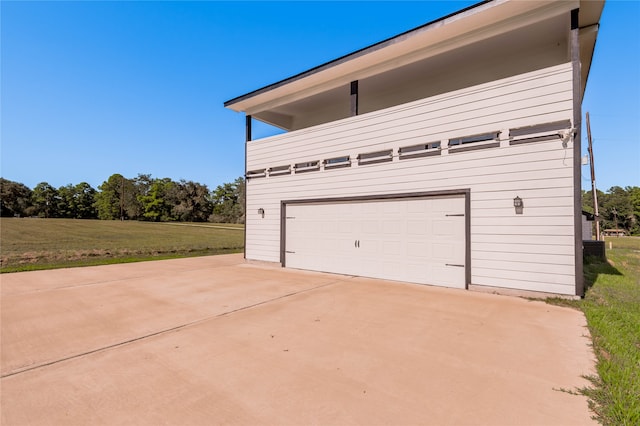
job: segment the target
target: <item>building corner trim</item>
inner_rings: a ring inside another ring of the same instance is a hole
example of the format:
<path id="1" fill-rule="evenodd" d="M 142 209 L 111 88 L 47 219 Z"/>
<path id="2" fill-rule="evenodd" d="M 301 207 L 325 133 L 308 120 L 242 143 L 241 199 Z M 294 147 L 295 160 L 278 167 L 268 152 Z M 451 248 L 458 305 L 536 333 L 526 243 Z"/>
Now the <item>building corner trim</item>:
<path id="1" fill-rule="evenodd" d="M 578 296 L 584 296 L 583 256 L 582 243 L 582 225 L 581 174 L 581 135 L 582 117 L 581 70 L 578 19 L 579 9 L 573 9 L 571 13 L 570 46 L 572 69 L 573 91 L 573 126 L 575 130 L 573 137 L 573 172 L 574 224 L 575 288 L 575 294 Z"/>

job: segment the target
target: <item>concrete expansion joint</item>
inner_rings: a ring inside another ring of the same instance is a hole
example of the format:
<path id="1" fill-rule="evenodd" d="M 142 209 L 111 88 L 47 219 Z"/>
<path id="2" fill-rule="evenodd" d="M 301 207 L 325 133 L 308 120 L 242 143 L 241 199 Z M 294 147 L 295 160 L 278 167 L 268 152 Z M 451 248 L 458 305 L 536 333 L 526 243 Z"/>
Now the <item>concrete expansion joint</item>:
<path id="1" fill-rule="evenodd" d="M 280 300 L 316 290 L 336 284 L 345 280 L 335 280 L 309 288 L 289 293 L 259 302 L 241 307 L 233 310 L 213 315 L 173 327 L 165 329 L 124 341 L 105 346 L 92 350 L 51 361 L 17 369 L 0 376 L 3 379 L 31 371 L 36 370 L 76 359 L 80 359 L 93 354 L 106 351 L 117 348 L 154 337 L 187 328 L 207 321 L 226 316 Z"/>
<path id="2" fill-rule="evenodd" d="M 334 280 L 317 286 L 306 289 L 293 292 L 280 296 L 260 302 L 242 307 L 234 310 L 229 311 L 216 315 L 211 318 L 226 316 L 237 312 L 242 311 L 266 304 L 300 294 L 309 292 L 326 287 L 333 285 L 344 280 Z"/>
<path id="3" fill-rule="evenodd" d="M 48 288 L 35 289 L 30 291 L 21 292 L 20 294 L 38 293 L 42 292 L 62 290 L 83 287 L 88 287 L 97 285 L 101 285 L 111 283 L 115 283 L 119 281 L 126 281 L 132 279 L 147 278 L 142 275 L 140 276 L 126 277 L 122 278 L 91 282 L 89 283 L 78 284 Z"/>
<path id="4" fill-rule="evenodd" d="M 86 283 L 54 287 L 55 288 L 43 288 L 20 292 L 20 294 L 41 293 L 41 292 L 54 291 L 83 287 L 87 287 L 107 284 L 138 279 L 149 278 L 154 278 L 154 276 L 146 275 L 138 275 L 136 276 L 129 276 Z M 179 271 L 173 273 L 176 274 L 181 274 L 208 269 L 216 269 L 228 267 L 230 265 L 223 265 L 209 266 L 186 269 Z M 158 273 L 155 277 L 164 277 L 167 275 L 163 273 Z"/>

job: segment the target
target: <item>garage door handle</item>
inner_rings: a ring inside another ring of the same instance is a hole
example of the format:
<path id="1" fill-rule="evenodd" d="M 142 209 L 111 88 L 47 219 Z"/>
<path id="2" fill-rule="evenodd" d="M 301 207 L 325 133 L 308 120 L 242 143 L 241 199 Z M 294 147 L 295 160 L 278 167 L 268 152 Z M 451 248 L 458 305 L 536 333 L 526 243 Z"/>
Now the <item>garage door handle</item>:
<path id="1" fill-rule="evenodd" d="M 295 253 L 294 251 L 286 251 L 286 253 L 296 254 Z"/>
<path id="2" fill-rule="evenodd" d="M 464 214 L 447 214 L 444 216 L 449 217 L 453 217 L 451 216 L 458 217 L 463 217 L 466 215 Z"/>
<path id="3" fill-rule="evenodd" d="M 355 240 L 354 245 L 355 248 L 359 248 L 360 246 L 360 242 L 359 240 Z"/>
<path id="4" fill-rule="evenodd" d="M 464 267 L 464 265 L 458 264 L 451 264 L 447 263 L 446 266 L 462 267 Z"/>

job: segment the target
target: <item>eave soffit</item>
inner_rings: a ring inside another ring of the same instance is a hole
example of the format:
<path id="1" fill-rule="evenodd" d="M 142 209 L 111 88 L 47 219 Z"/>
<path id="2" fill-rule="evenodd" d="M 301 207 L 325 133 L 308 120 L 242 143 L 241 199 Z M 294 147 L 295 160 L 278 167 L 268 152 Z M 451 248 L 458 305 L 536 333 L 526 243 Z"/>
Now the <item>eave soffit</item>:
<path id="1" fill-rule="evenodd" d="M 226 102 L 225 106 L 235 111 L 257 115 L 261 120 L 285 129 L 290 118 L 273 116 L 268 110 L 342 86 L 354 80 L 361 79 L 387 71 L 506 32 L 561 14 L 580 7 L 581 47 L 581 59 L 583 64 L 582 81 L 584 89 L 591 62 L 597 31 L 597 26 L 605 0 L 542 1 L 530 2 L 507 0 L 495 0 L 478 4 L 462 11 L 346 56 Z"/>

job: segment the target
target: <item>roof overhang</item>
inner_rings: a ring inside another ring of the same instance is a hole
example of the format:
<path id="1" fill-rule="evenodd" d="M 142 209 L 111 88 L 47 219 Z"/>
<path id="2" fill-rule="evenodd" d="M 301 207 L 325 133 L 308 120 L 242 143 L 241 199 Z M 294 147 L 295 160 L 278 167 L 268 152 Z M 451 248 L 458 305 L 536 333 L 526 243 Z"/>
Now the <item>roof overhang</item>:
<path id="1" fill-rule="evenodd" d="M 536 1 L 492 0 L 479 3 L 473 6 L 339 58 L 275 83 L 227 101 L 224 106 L 238 112 L 244 112 L 268 123 L 288 130 L 291 126 L 291 117 L 281 112 L 284 106 L 315 96 L 328 96 L 338 88 L 346 86 L 352 81 L 378 75 L 444 53 L 527 26 L 545 19 L 568 15 L 572 9 L 579 9 L 579 23 L 580 57 L 582 65 L 582 87 L 584 92 L 594 50 L 600 16 L 604 5 L 604 0 L 571 0 L 565 1 L 543 0 Z"/>

